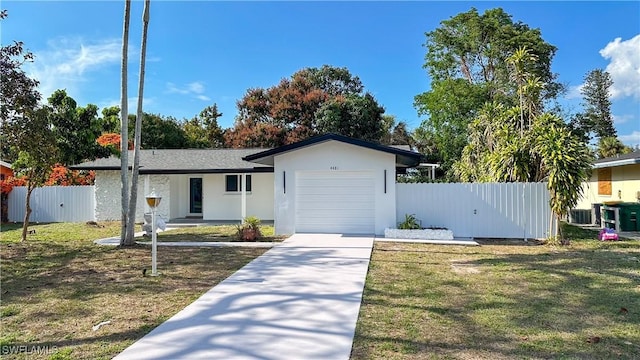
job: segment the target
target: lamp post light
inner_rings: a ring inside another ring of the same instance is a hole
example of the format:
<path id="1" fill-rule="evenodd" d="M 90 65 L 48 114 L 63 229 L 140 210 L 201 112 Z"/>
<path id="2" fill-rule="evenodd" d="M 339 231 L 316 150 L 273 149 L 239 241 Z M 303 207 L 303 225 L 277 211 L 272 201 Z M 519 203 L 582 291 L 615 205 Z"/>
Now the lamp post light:
<path id="1" fill-rule="evenodd" d="M 152 211 L 152 271 L 151 276 L 157 276 L 157 242 L 156 219 L 156 211 L 161 201 L 162 197 L 156 194 L 154 189 L 150 194 L 146 196 L 146 201 L 148 205 Z"/>

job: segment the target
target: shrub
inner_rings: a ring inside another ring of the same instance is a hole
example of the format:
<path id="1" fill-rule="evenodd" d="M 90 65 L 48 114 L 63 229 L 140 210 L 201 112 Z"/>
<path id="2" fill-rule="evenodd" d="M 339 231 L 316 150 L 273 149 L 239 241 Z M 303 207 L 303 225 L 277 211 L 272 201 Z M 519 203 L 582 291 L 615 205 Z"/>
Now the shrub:
<path id="1" fill-rule="evenodd" d="M 237 230 L 237 236 L 239 240 L 244 241 L 253 241 L 262 237 L 260 228 L 261 220 L 257 217 L 253 216 L 249 216 L 244 219 L 242 223 L 236 226 Z"/>
<path id="2" fill-rule="evenodd" d="M 398 223 L 398 229 L 406 229 L 410 230 L 417 229 L 421 229 L 421 226 L 414 214 L 405 214 L 405 220 L 402 222 Z"/>

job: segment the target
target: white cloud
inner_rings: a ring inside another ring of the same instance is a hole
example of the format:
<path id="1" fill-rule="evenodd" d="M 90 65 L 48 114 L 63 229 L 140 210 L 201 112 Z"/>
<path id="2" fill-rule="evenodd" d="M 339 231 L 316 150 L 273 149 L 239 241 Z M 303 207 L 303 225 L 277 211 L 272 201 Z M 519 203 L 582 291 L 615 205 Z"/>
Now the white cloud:
<path id="1" fill-rule="evenodd" d="M 183 86 L 178 86 L 171 82 L 166 83 L 167 93 L 174 93 L 193 96 L 195 98 L 204 101 L 209 101 L 212 99 L 204 94 L 206 90 L 203 82 L 197 81 L 186 84 Z"/>
<path id="2" fill-rule="evenodd" d="M 629 146 L 633 146 L 640 145 L 640 131 L 634 131 L 630 134 L 624 135 L 619 135 L 618 137 L 621 142 Z"/>
<path id="3" fill-rule="evenodd" d="M 610 74 L 613 81 L 613 85 L 610 90 L 612 98 L 633 97 L 640 100 L 640 33 L 634 37 L 628 40 L 624 40 L 617 38 L 613 41 L 607 44 L 599 53 L 606 59 L 611 59 L 605 70 Z"/>
<path id="4" fill-rule="evenodd" d="M 200 82 L 194 82 L 187 85 L 188 88 L 191 92 L 199 94 L 203 93 L 205 90 L 204 85 Z"/>
<path id="5" fill-rule="evenodd" d="M 584 86 L 584 84 L 580 84 L 582 85 L 574 86 L 570 86 L 568 91 L 565 97 L 567 99 L 580 99 L 582 98 L 582 94 L 581 92 Z"/>
<path id="6" fill-rule="evenodd" d="M 114 65 L 120 63 L 121 49 L 121 41 L 117 39 L 111 39 L 89 42 L 79 38 L 59 38 L 48 42 L 47 50 L 35 51 L 36 61 L 27 66 L 27 71 L 31 77 L 37 79 L 40 83 L 39 89 L 45 99 L 56 89 L 66 89 L 73 94 L 81 82 L 86 81 L 89 73 L 108 65 Z"/>
<path id="7" fill-rule="evenodd" d="M 622 115 L 612 115 L 613 119 L 613 122 L 618 125 L 626 123 L 630 120 L 634 118 L 634 116 L 630 114 L 626 114 Z"/>

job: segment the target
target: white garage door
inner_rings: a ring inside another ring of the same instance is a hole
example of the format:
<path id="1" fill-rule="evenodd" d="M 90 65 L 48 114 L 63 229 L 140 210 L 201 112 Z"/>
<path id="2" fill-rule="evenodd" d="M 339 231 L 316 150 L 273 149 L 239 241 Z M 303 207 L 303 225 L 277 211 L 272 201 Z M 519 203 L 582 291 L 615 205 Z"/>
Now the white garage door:
<path id="1" fill-rule="evenodd" d="M 364 171 L 305 171 L 296 173 L 296 207 L 295 228 L 296 232 L 334 233 L 357 234 L 373 234 L 375 230 L 375 205 L 374 180 L 372 172 Z"/>

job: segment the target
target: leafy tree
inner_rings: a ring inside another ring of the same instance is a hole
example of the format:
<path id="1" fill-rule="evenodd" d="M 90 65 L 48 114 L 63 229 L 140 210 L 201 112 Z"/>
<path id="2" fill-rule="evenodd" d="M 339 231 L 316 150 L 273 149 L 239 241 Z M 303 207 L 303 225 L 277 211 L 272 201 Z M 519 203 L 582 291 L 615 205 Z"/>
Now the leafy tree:
<path id="1" fill-rule="evenodd" d="M 68 95 L 65 90 L 57 90 L 48 98 L 48 102 L 51 108 L 51 122 L 60 152 L 60 162 L 66 165 L 71 164 L 76 164 L 86 160 L 92 160 L 98 157 L 104 157 L 110 154 L 96 143 L 97 138 L 102 134 L 104 127 L 102 123 L 103 119 L 98 118 L 98 107 L 90 103 L 85 107 L 78 107 L 76 101 Z"/>
<path id="2" fill-rule="evenodd" d="M 18 121 L 28 113 L 36 108 L 41 98 L 41 94 L 37 91 L 38 81 L 34 79 L 29 78 L 22 69 L 22 65 L 26 62 L 31 62 L 34 58 L 32 53 L 25 50 L 23 42 L 15 41 L 0 48 L 0 115 L 2 130 L 0 134 L 0 145 L 2 149 L 2 159 L 12 162 L 17 159 L 17 152 L 11 150 L 9 138 L 10 132 L 7 127 Z M 0 10 L 0 20 L 5 19 L 8 15 L 7 10 Z"/>
<path id="3" fill-rule="evenodd" d="M 345 97 L 340 96 L 328 101 L 319 108 L 317 114 L 317 128 L 320 133 L 334 133 L 350 137 L 358 138 L 370 141 L 379 141 L 383 134 L 382 115 L 385 109 L 378 105 L 373 96 L 368 93 L 364 96 L 352 95 Z"/>
<path id="4" fill-rule="evenodd" d="M 584 85 L 581 89 L 581 93 L 583 97 L 583 104 L 584 112 L 576 115 L 573 120 L 573 126 L 577 130 L 589 141 L 592 137 L 592 133 L 599 141 L 610 136 L 615 138 L 617 134 L 614 126 L 611 112 L 610 87 L 614 84 L 609 73 L 601 69 L 596 69 L 589 72 L 585 77 L 585 81 Z"/>
<path id="5" fill-rule="evenodd" d="M 326 131 L 340 130 L 348 134 L 366 138 L 373 138 L 372 134 L 383 131 L 371 128 L 371 126 L 383 127 L 379 114 L 381 108 L 370 94 L 363 93 L 363 87 L 359 78 L 352 76 L 346 68 L 337 68 L 326 65 L 320 68 L 307 68 L 294 73 L 290 78 L 281 80 L 279 84 L 267 89 L 259 88 L 249 89 L 245 95 L 238 103 L 239 112 L 233 128 L 226 131 L 224 136 L 226 145 L 230 147 L 275 147 L 302 140 Z M 360 135 L 351 129 L 360 125 L 342 125 L 335 116 L 339 113 L 352 118 L 359 113 L 358 120 L 366 124 L 360 127 L 369 129 Z M 320 117 L 324 117 L 321 126 L 317 125 Z"/>
<path id="6" fill-rule="evenodd" d="M 198 116 L 184 122 L 182 126 L 188 141 L 188 147 L 193 148 L 220 148 L 224 146 L 224 132 L 218 124 L 217 119 L 223 115 L 217 110 L 217 104 L 213 104 L 212 106 L 208 106 L 200 112 Z"/>
<path id="7" fill-rule="evenodd" d="M 55 138 L 51 130 L 49 119 L 50 108 L 38 105 L 41 95 L 37 90 L 38 82 L 28 77 L 22 68 L 24 61 L 33 61 L 33 55 L 23 49 L 23 43 L 19 42 L 0 47 L 0 117 L 3 137 L 3 141 L 12 152 L 17 155 L 12 165 L 15 176 L 27 176 L 27 182 L 26 209 L 23 224 L 22 241 L 26 240 L 28 224 L 31 212 L 30 197 L 35 188 L 43 185 L 47 178 L 58 152 L 56 147 Z M 0 19 L 6 18 L 7 12 L 3 10 L 0 14 Z"/>
<path id="8" fill-rule="evenodd" d="M 135 245 L 134 237 L 135 217 L 137 202 L 140 154 L 141 146 L 141 138 L 143 111 L 143 102 L 146 58 L 146 49 L 148 33 L 149 13 L 150 0 L 145 0 L 144 4 L 143 13 L 142 46 L 141 44 L 140 61 L 136 121 L 135 120 L 133 163 L 128 215 L 128 222 L 126 232 L 126 237 L 123 242 L 123 245 Z"/>
<path id="9" fill-rule="evenodd" d="M 140 143 L 141 149 L 182 149 L 187 148 L 189 143 L 186 134 L 178 120 L 170 116 L 165 116 L 158 114 L 143 113 L 141 127 L 141 139 Z M 130 114 L 129 119 L 129 125 L 132 130 L 135 124 L 136 116 Z"/>
<path id="10" fill-rule="evenodd" d="M 431 90 L 416 96 L 414 104 L 419 114 L 428 116 L 416 133 L 418 143 L 429 143 L 435 145 L 438 159 L 450 180 L 456 179 L 450 168 L 460 157 L 467 140 L 466 130 L 468 125 L 478 114 L 479 109 L 486 103 L 497 102 L 509 107 L 519 103 L 518 82 L 514 82 L 507 58 L 523 47 L 530 49 L 530 54 L 538 61 L 526 63 L 526 68 L 520 69 L 547 86 L 540 90 L 541 100 L 554 99 L 564 89 L 556 80 L 556 75 L 551 72 L 551 64 L 556 48 L 543 40 L 540 31 L 520 22 L 513 22 L 510 16 L 500 8 L 488 10 L 481 15 L 473 7 L 471 10 L 441 22 L 441 26 L 434 31 L 426 33 L 427 40 L 425 44 L 427 51 L 424 65 L 431 79 Z"/>
<path id="11" fill-rule="evenodd" d="M 564 238 L 560 228 L 560 220 L 568 214 L 569 210 L 575 206 L 580 197 L 582 189 L 582 183 L 588 180 L 591 174 L 592 156 L 586 144 L 573 134 L 560 118 L 550 116 L 546 114 L 542 116 L 549 116 L 548 121 L 541 121 L 542 126 L 535 128 L 536 139 L 534 149 L 540 155 L 543 171 L 547 176 L 547 186 L 550 192 L 550 201 L 551 209 L 556 216 L 556 232 L 555 237 L 560 239 L 561 244 L 569 245 L 569 240 Z"/>
<path id="12" fill-rule="evenodd" d="M 599 158 L 613 157 L 617 155 L 625 154 L 633 152 L 632 148 L 624 145 L 617 137 L 602 137 L 598 143 L 598 147 L 597 152 Z"/>
<path id="13" fill-rule="evenodd" d="M 26 178 L 26 185 L 27 189 L 26 200 L 26 209 L 23 222 L 22 241 L 26 240 L 30 216 L 32 210 L 30 204 L 30 198 L 34 188 L 43 186 L 49 177 L 53 165 L 56 163 L 58 150 L 56 146 L 55 136 L 51 130 L 49 119 L 49 109 L 46 107 L 40 107 L 36 109 L 25 111 L 18 121 L 13 123 L 11 127 L 12 135 L 10 140 L 12 144 L 16 149 L 20 149 L 18 153 L 18 158 L 13 162 L 12 166 L 15 176 L 21 176 Z"/>
<path id="14" fill-rule="evenodd" d="M 102 134 L 107 133 L 113 133 L 117 132 L 120 127 L 120 121 L 119 117 L 120 109 L 118 106 L 114 106 L 110 107 L 102 108 L 102 119 L 100 122 L 102 126 L 100 133 Z"/>

